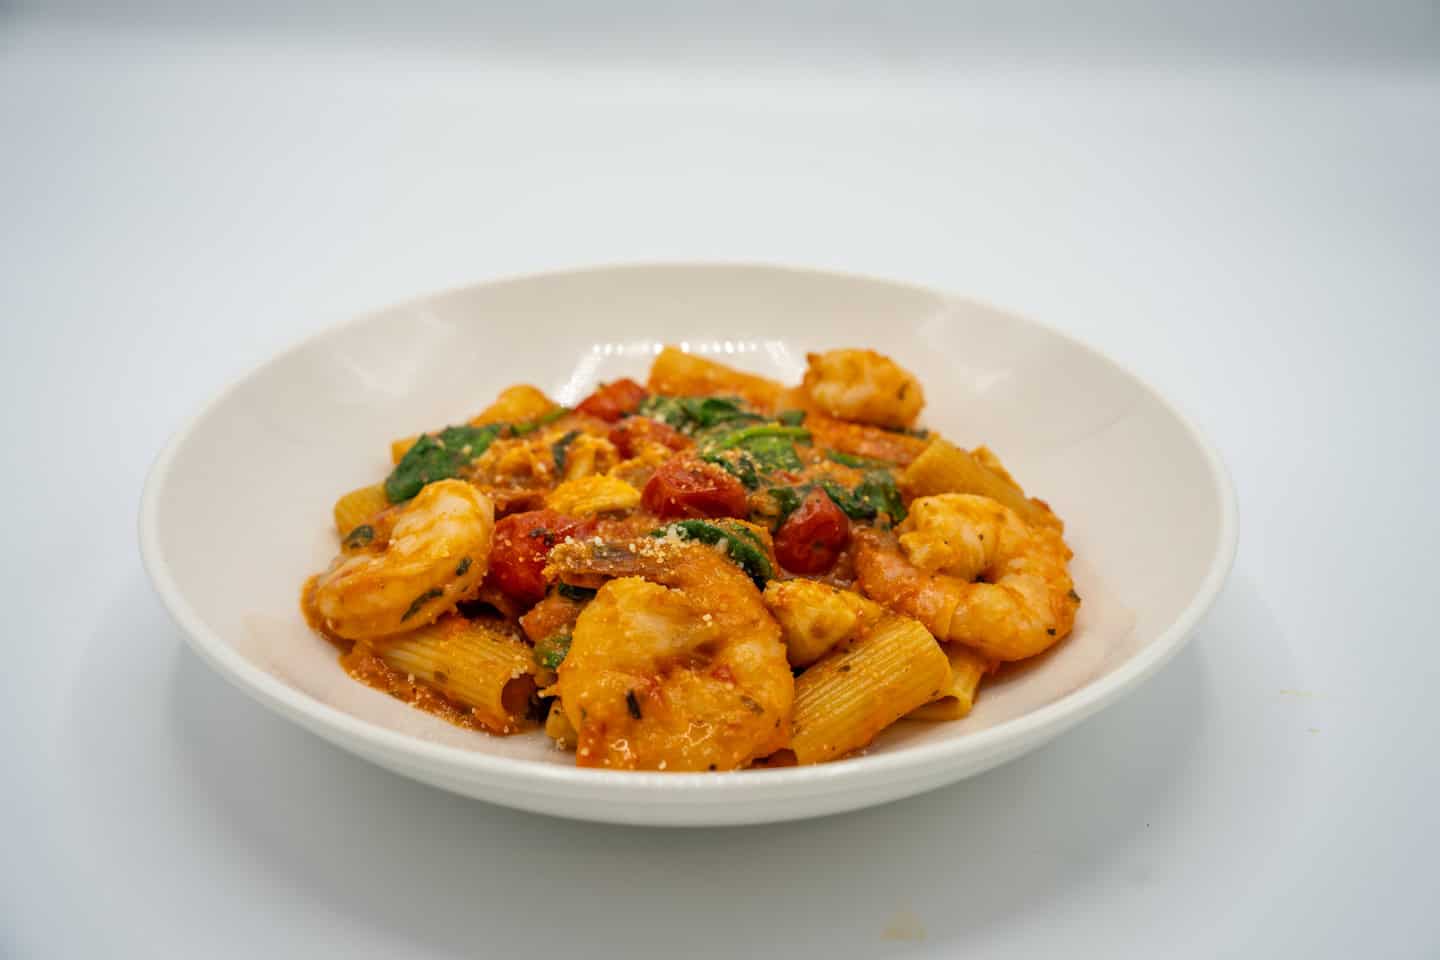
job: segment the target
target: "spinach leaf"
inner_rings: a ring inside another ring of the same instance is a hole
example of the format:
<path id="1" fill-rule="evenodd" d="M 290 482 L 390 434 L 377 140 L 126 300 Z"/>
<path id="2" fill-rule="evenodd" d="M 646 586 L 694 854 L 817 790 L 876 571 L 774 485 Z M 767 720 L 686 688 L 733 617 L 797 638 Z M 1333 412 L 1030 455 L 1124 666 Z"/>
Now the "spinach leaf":
<path id="1" fill-rule="evenodd" d="M 401 617 L 401 622 L 405 621 L 419 612 L 422 607 L 431 600 L 444 596 L 444 591 L 439 588 L 432 588 L 417 596 Z"/>
<path id="2" fill-rule="evenodd" d="M 900 523 L 906 517 L 906 510 L 893 478 L 887 471 L 876 470 L 867 473 L 865 479 L 851 492 L 832 480 L 824 479 L 820 481 L 820 486 L 837 506 L 852 520 L 874 520 L 881 515 L 887 515 L 891 525 Z"/>
<path id="3" fill-rule="evenodd" d="M 827 479 L 821 479 L 820 486 L 835 504 L 852 520 L 870 520 L 875 518 L 877 511 L 872 504 L 862 499 L 833 480 Z"/>
<path id="4" fill-rule="evenodd" d="M 741 398 L 723 397 L 675 397 L 659 395 L 653 395 L 643 401 L 639 410 L 640 414 L 663 422 L 676 429 L 689 434 L 723 424 L 761 421 L 762 417 L 743 408 Z"/>
<path id="5" fill-rule="evenodd" d="M 785 521 L 800 505 L 809 492 L 809 487 L 778 486 L 769 488 L 767 492 L 775 503 L 778 509 L 776 520 L 777 527 Z"/>
<path id="6" fill-rule="evenodd" d="M 555 441 L 551 447 L 558 474 L 564 475 L 568 452 L 568 445 L 581 434 L 579 430 L 571 430 Z"/>
<path id="7" fill-rule="evenodd" d="M 678 398 L 660 395 L 652 395 L 643 400 L 637 412 L 641 415 L 665 423 L 670 426 L 679 429 L 687 425 L 689 419 Z"/>
<path id="8" fill-rule="evenodd" d="M 803 465 L 791 440 L 778 436 L 758 436 L 745 441 L 744 448 L 757 463 L 762 471 L 767 473 L 782 469 L 796 471 L 802 469 Z"/>
<path id="9" fill-rule="evenodd" d="M 875 509 L 876 513 L 888 515 L 891 524 L 898 524 L 905 519 L 907 512 L 892 475 L 882 469 L 867 473 L 865 480 L 856 487 L 855 496 Z"/>
<path id="10" fill-rule="evenodd" d="M 766 439 L 786 439 L 806 443 L 811 443 L 811 435 L 809 431 L 799 427 L 774 424 L 761 424 L 734 431 L 716 439 L 715 443 L 718 449 L 728 449 L 741 446 L 747 446 L 755 440 Z"/>
<path id="11" fill-rule="evenodd" d="M 694 519 L 675 522 L 651 532 L 650 536 L 662 538 L 670 535 L 711 545 L 723 544 L 728 558 L 748 574 L 758 587 L 763 588 L 765 584 L 774 574 L 773 568 L 756 534 L 742 525 Z"/>
<path id="12" fill-rule="evenodd" d="M 435 435 L 422 435 L 410 448 L 386 480 L 384 485 L 387 498 L 391 503 L 399 503 L 411 499 L 428 483 L 457 476 L 460 469 L 479 457 L 502 431 L 503 425 L 490 424 L 480 427 L 464 425 L 447 427 Z"/>
<path id="13" fill-rule="evenodd" d="M 748 489 L 755 489 L 759 484 L 759 472 L 754 458 L 743 451 L 727 451 L 723 452 L 704 452 L 700 454 L 702 460 L 719 466 L 737 478 Z"/>
<path id="14" fill-rule="evenodd" d="M 527 435 L 557 420 L 571 412 L 569 408 L 563 407 L 557 407 L 530 421 L 510 426 L 510 434 L 517 437 Z"/>
<path id="15" fill-rule="evenodd" d="M 781 469 L 800 470 L 803 466 L 794 447 L 796 441 L 807 443 L 811 441 L 811 434 L 802 428 L 771 424 L 762 424 L 747 427 L 708 438 L 702 445 L 702 457 L 709 459 L 724 451 L 740 451 L 742 455 L 753 461 L 754 470 L 765 473 Z M 754 489 L 755 483 L 746 483 Z"/>
<path id="16" fill-rule="evenodd" d="M 889 469 L 895 465 L 887 461 L 856 455 L 837 450 L 827 450 L 825 453 L 826 457 L 834 462 L 850 467 L 862 469 Z"/>
<path id="17" fill-rule="evenodd" d="M 557 593 L 566 599 L 576 602 L 584 602 L 593 598 L 597 592 L 595 589 L 576 586 L 567 583 L 561 582 L 557 584 Z"/>
<path id="18" fill-rule="evenodd" d="M 553 670 L 559 667 L 567 655 L 572 643 L 572 635 L 568 633 L 557 633 L 537 643 L 534 649 L 534 657 L 537 664 L 543 668 Z"/>
<path id="19" fill-rule="evenodd" d="M 749 422 L 758 421 L 764 419 L 757 414 L 744 410 L 740 398 L 707 397 L 703 398 L 681 398 L 688 415 L 699 429 L 706 429 L 722 423 Z"/>

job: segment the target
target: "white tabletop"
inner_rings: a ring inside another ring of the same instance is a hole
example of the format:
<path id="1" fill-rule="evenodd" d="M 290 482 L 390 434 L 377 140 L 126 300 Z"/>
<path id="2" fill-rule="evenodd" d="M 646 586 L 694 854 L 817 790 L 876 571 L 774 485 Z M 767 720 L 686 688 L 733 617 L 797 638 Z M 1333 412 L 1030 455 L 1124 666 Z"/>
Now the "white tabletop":
<path id="1" fill-rule="evenodd" d="M 1440 59 L 1433 4 L 1396 5 L 1381 17 L 1332 5 L 1322 27 L 1271 17 L 1224 25 L 1243 5 L 1199 5 L 1179 25 L 1123 2 L 1091 33 L 1075 14 L 1056 31 L 929 13 L 904 30 L 852 4 L 824 30 L 781 14 L 746 31 L 720 16 L 694 26 L 604 5 L 555 34 L 525 20 L 412 23 L 371 10 L 358 30 L 284 13 L 88 17 L 15 13 L 0 22 L 0 327 L 8 547 L 0 557 L 9 638 L 0 723 L 7 773 L 0 799 L 0 956 L 584 957 L 875 956 L 1434 956 L 1440 947 L 1433 864 L 1440 852 L 1435 691 L 1440 655 L 1434 612 L 1440 337 Z M 1226 456 L 1240 493 L 1242 541 L 1234 576 L 1188 649 L 1138 693 L 1037 753 L 969 782 L 868 812 L 776 827 L 662 832 L 564 822 L 462 800 L 368 766 L 273 716 L 210 673 L 187 649 L 144 580 L 134 534 L 138 490 L 167 435 L 221 386 L 293 340 L 348 315 L 424 292 L 516 272 L 630 259 L 754 259 L 851 270 L 939 285 L 1033 315 L 1075 333 L 1136 369 L 1194 417 Z"/>

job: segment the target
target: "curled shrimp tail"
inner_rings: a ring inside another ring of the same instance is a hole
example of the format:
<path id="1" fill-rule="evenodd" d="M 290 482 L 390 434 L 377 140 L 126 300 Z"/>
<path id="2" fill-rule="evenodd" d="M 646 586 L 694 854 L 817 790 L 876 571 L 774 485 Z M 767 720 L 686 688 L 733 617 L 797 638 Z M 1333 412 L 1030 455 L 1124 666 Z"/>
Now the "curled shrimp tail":
<path id="1" fill-rule="evenodd" d="M 943 495 L 914 501 L 911 516 L 898 528 L 899 538 L 866 530 L 856 536 L 855 568 L 863 594 L 921 622 L 941 641 L 963 644 L 997 660 L 1020 660 L 1040 654 L 1071 633 L 1079 600 L 1065 566 L 1070 552 L 1054 530 L 1026 525 L 1008 509 L 987 498 L 957 495 Z"/>

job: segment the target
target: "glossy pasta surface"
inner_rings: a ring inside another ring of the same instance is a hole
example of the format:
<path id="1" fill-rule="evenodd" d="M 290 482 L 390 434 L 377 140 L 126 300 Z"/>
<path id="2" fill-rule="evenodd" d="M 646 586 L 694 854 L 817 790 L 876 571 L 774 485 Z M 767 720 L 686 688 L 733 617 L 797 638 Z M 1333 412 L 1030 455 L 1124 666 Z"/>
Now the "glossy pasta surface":
<path id="1" fill-rule="evenodd" d="M 339 496 L 332 512 L 338 539 L 336 560 L 303 586 L 301 608 L 313 628 L 341 649 L 340 664 L 353 678 L 482 735 L 546 734 L 582 766 L 630 770 L 713 771 L 837 760 L 864 749 L 881 730 L 901 720 L 958 721 L 968 714 L 989 676 L 1009 662 L 1036 656 L 1068 636 L 1078 608 L 1061 521 L 1043 501 L 1031 498 L 988 447 L 965 447 L 915 427 L 925 402 L 922 384 L 893 359 L 863 348 L 812 354 L 803 383 L 788 386 L 668 347 L 656 357 L 648 380 L 605 383 L 573 408 L 561 407 L 532 385 L 513 386 L 444 427 L 389 440 L 393 472 Z"/>

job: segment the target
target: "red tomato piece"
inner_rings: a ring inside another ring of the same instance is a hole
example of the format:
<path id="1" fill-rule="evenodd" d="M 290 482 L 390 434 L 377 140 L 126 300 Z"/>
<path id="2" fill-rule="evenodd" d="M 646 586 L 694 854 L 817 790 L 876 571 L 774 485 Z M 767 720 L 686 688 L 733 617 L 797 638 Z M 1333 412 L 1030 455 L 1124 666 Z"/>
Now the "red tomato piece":
<path id="1" fill-rule="evenodd" d="M 628 414 L 634 413 L 648 394 L 644 387 L 631 379 L 625 378 L 602 386 L 579 404 L 576 408 L 577 412 L 613 422 Z"/>
<path id="2" fill-rule="evenodd" d="M 642 492 L 642 504 L 663 519 L 684 518 L 729 517 L 744 518 L 749 512 L 746 492 L 741 482 L 718 466 L 685 457 L 675 457 L 663 463 L 650 478 Z"/>
<path id="3" fill-rule="evenodd" d="M 546 587 L 543 571 L 551 548 L 568 536 L 583 537 L 593 533 L 595 521 L 568 517 L 551 510 L 536 510 L 504 517 L 496 523 L 493 536 L 490 563 L 487 579 L 508 596 L 524 604 L 533 604 L 544 598 Z"/>
<path id="4" fill-rule="evenodd" d="M 776 558 L 789 571 L 804 574 L 817 574 L 829 571 L 849 541 L 850 523 L 848 518 L 822 490 L 814 489 L 778 529 L 774 537 Z"/>
<path id="5" fill-rule="evenodd" d="M 659 443 L 672 450 L 679 451 L 693 445 L 691 440 L 667 424 L 646 417 L 635 416 L 624 419 L 610 429 L 609 441 L 614 445 L 622 458 L 636 457 L 647 443 Z"/>

